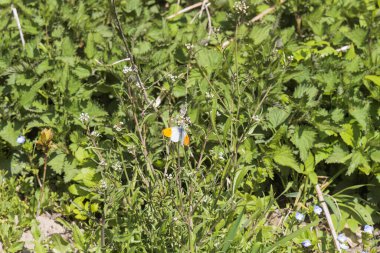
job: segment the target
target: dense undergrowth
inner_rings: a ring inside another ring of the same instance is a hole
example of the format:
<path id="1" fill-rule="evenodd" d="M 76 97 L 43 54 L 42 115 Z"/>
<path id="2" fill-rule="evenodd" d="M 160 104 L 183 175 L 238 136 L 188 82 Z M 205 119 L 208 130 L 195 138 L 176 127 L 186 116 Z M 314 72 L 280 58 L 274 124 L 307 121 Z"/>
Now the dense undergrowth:
<path id="1" fill-rule="evenodd" d="M 380 2 L 372 0 L 250 1 L 217 0 L 208 2 L 186 1 L 131 0 L 113 1 L 0 0 L 0 21 L 0 241 L 7 252 L 16 252 L 24 248 L 20 238 L 23 231 L 32 228 L 36 252 L 196 252 L 335 252 L 333 239 L 324 214 L 318 212 L 315 185 L 321 186 L 338 234 L 346 234 L 352 242 L 341 241 L 341 248 L 350 247 L 376 253 L 376 232 L 362 228 L 379 224 L 380 156 Z M 36 213 L 60 213 L 59 221 L 70 233 L 72 238 L 41 238 L 35 221 Z M 162 135 L 163 128 L 182 126 L 190 137 L 190 146 L 172 142 Z M 25 42 L 23 46 L 11 6 L 17 10 Z M 197 3 L 194 9 L 178 15 L 179 10 Z"/>

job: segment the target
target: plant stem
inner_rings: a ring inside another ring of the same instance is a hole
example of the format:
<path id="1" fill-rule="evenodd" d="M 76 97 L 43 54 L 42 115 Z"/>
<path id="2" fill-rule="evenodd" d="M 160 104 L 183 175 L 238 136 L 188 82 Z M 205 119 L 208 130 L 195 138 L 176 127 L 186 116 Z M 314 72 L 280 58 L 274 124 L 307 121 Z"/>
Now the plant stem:
<path id="1" fill-rule="evenodd" d="M 323 194 L 319 185 L 317 183 L 316 186 L 315 186 L 318 198 L 326 217 L 328 224 L 330 228 L 336 250 L 339 252 L 341 252 L 339 243 L 338 241 L 336 232 L 333 224 L 329 210 L 323 196 Z"/>
<path id="2" fill-rule="evenodd" d="M 43 200 L 44 196 L 44 190 L 46 174 L 47 166 L 47 153 L 45 153 L 44 156 L 44 167 L 43 176 L 42 185 L 39 178 L 37 173 L 37 178 L 39 182 L 40 186 L 40 196 L 38 204 L 37 213 L 38 216 L 40 214 L 40 210 L 41 204 Z"/>

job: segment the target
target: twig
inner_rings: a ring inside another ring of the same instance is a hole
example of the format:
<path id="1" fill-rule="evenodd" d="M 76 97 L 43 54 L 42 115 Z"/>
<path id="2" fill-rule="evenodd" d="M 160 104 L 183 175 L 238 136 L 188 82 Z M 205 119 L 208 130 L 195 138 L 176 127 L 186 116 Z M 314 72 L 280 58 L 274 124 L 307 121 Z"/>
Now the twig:
<path id="1" fill-rule="evenodd" d="M 318 184 L 317 183 L 315 187 L 316 189 L 317 195 L 320 203 L 324 211 L 329 227 L 330 228 L 336 250 L 339 252 L 341 252 L 340 246 L 338 241 L 336 232 L 333 224 L 329 210 L 324 199 L 323 194 Z"/>
<path id="2" fill-rule="evenodd" d="M 17 10 L 14 6 L 12 3 L 11 8 L 12 11 L 17 24 L 18 29 L 20 34 L 20 38 L 22 43 L 23 49 L 25 48 L 25 42 L 21 26 L 17 11 Z"/>
<path id="3" fill-rule="evenodd" d="M 209 30 L 208 35 L 209 40 L 210 38 L 210 37 L 213 32 L 211 17 L 208 7 L 209 4 L 207 4 L 206 6 L 205 4 L 205 9 L 207 14 L 208 22 L 208 28 Z"/>
<path id="4" fill-rule="evenodd" d="M 150 102 L 148 95 L 146 91 L 144 83 L 143 83 L 139 73 L 139 70 L 136 64 L 135 65 L 133 54 L 132 54 L 128 44 L 127 41 L 126 37 L 123 32 L 121 24 L 117 15 L 115 0 L 111 0 L 111 4 L 113 9 L 114 18 L 116 22 L 116 25 L 124 45 L 126 50 L 127 57 L 131 63 L 132 67 L 136 70 L 135 72 L 136 78 L 137 83 L 141 89 L 143 93 L 144 98 L 147 104 L 151 103 Z M 152 108 L 157 112 L 158 112 L 157 108 Z"/>
<path id="5" fill-rule="evenodd" d="M 261 13 L 250 20 L 249 23 L 253 23 L 261 19 L 268 14 L 274 11 L 277 7 L 277 5 L 274 5 L 262 12 Z M 282 4 L 287 0 L 281 0 L 280 2 L 280 6 Z"/>
<path id="6" fill-rule="evenodd" d="M 187 7 L 167 17 L 166 19 L 171 19 L 181 14 L 189 11 L 198 7 L 203 6 L 204 2 L 205 1 L 202 1 Z M 209 0 L 205 0 L 207 1 Z"/>

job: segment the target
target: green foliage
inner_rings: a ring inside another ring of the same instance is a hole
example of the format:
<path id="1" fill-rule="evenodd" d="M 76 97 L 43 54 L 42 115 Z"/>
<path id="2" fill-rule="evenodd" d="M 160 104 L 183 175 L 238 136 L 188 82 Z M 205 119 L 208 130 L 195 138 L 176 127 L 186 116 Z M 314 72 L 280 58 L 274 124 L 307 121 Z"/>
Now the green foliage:
<path id="1" fill-rule="evenodd" d="M 178 15 L 179 10 L 197 2 L 137 0 L 105 1 L 50 1 L 43 2 L 14 0 L 12 5 L 17 9 L 26 44 L 23 48 L 9 1 L 0 1 L 0 31 L 2 39 L 0 44 L 0 165 L 2 170 L 9 171 L 10 188 L 3 186 L 8 205 L 21 202 L 19 198 L 10 198 L 14 180 L 21 180 L 22 196 L 32 203 L 26 210 L 10 207 L 15 212 L 30 215 L 38 209 L 37 198 L 45 195 L 40 208 L 63 214 L 62 222 L 72 235 L 72 244 L 56 236 L 51 238 L 52 246 L 39 239 L 38 227 L 28 220 L 35 237 L 35 252 L 63 252 L 77 249 L 81 251 L 134 252 L 268 252 L 285 250 L 292 246 L 295 252 L 303 251 L 299 243 L 308 238 L 313 242 L 313 249 L 323 252 L 332 251 L 331 237 L 323 230 L 309 231 L 308 227 L 317 222 L 310 208 L 318 201 L 314 195 L 314 186 L 322 176 L 328 178 L 327 199 L 339 232 L 347 225 L 355 234 L 361 225 L 378 223 L 380 199 L 376 194 L 380 186 L 380 42 L 380 7 L 377 1 L 311 1 L 304 3 L 297 1 L 216 1 Z M 12 253 L 21 249 L 19 229 L 1 223 L 1 241 Z M 290 209 L 301 210 L 314 219 L 309 225 L 295 224 L 291 217 L 274 226 L 274 214 Z M 190 137 L 190 147 L 164 140 L 162 128 L 182 125 Z M 54 139 L 46 162 L 35 144 L 40 131 L 45 127 L 53 129 Z M 44 194 L 38 188 L 45 164 L 47 164 L 47 187 Z M 272 6 L 276 7 L 259 21 L 249 21 Z M 340 193 L 343 188 L 354 192 L 351 196 Z M 15 141 L 21 135 L 26 137 L 25 144 Z M 1 219 L 13 220 L 2 210 Z M 318 248 L 318 240 L 322 240 L 324 248 Z"/>

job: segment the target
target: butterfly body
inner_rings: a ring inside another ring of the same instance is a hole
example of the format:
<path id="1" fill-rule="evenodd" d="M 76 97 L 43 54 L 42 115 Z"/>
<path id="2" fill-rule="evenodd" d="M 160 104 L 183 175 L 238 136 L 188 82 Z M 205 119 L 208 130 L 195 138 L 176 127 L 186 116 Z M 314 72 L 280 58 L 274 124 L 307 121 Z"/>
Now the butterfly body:
<path id="1" fill-rule="evenodd" d="M 169 137 L 172 142 L 179 142 L 179 140 L 181 144 L 188 146 L 190 141 L 189 137 L 183 127 L 171 127 L 169 128 L 165 128 L 162 132 L 164 136 Z"/>

